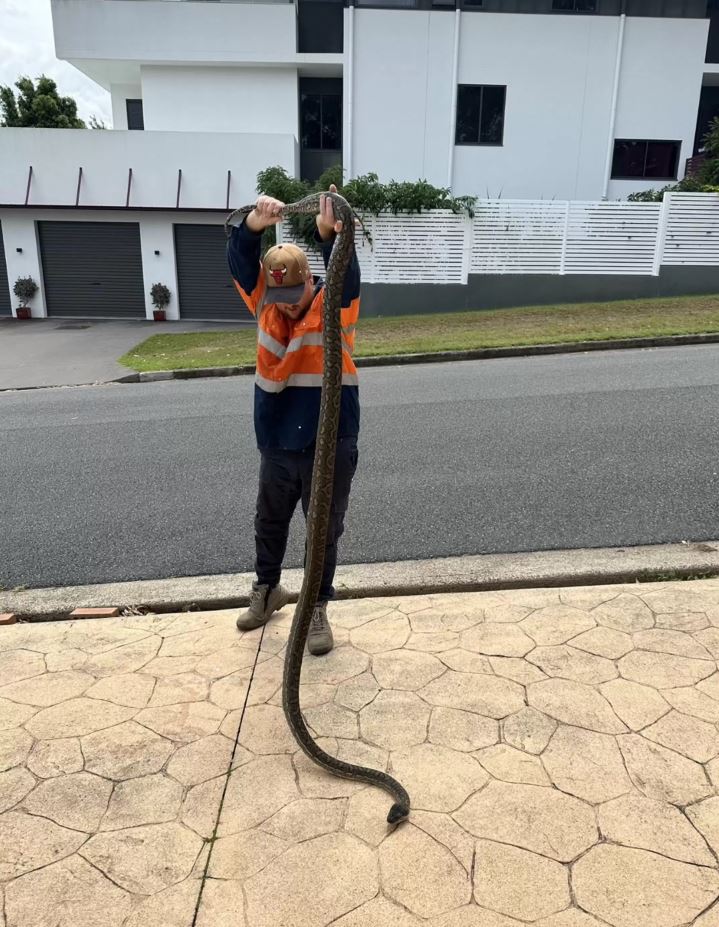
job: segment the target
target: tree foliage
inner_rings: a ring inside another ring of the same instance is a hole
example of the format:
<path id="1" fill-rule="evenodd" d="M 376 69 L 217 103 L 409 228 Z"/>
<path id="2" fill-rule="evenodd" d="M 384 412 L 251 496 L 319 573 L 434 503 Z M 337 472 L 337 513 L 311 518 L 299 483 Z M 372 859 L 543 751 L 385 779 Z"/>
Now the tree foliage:
<path id="1" fill-rule="evenodd" d="M 43 75 L 34 81 L 28 77 L 21 77 L 14 85 L 17 90 L 16 94 L 10 86 L 0 86 L 0 112 L 2 117 L 0 125 L 8 127 L 85 128 L 85 124 L 77 115 L 77 104 L 71 97 L 59 95 L 55 81 Z"/>

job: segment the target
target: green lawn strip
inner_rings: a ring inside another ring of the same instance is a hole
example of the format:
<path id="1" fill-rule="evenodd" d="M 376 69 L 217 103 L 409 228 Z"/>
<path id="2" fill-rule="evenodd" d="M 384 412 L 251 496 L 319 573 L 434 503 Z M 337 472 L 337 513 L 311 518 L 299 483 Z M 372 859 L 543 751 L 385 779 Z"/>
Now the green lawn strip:
<path id="1" fill-rule="evenodd" d="M 360 319 L 357 329 L 355 357 L 361 357 L 528 345 L 714 332 L 719 332 L 719 295 L 635 300 L 479 311 L 398 316 Z M 255 362 L 256 334 L 254 327 L 238 330 L 154 335 L 135 347 L 119 359 L 119 363 L 138 371 L 149 371 L 220 366 L 250 365 Z"/>

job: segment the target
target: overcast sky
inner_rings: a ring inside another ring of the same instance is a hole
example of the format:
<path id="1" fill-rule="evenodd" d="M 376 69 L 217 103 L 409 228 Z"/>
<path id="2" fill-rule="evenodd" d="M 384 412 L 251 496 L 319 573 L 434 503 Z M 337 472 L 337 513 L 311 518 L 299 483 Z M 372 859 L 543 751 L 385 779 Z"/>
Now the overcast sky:
<path id="1" fill-rule="evenodd" d="M 79 116 L 86 121 L 94 114 L 110 128 L 111 124 L 110 97 L 108 93 L 68 63 L 57 59 L 55 55 L 50 4 L 50 0 L 0 0 L 0 85 L 13 85 L 20 76 L 37 77 L 44 73 L 56 81 L 60 95 L 73 97 L 77 102 Z"/>

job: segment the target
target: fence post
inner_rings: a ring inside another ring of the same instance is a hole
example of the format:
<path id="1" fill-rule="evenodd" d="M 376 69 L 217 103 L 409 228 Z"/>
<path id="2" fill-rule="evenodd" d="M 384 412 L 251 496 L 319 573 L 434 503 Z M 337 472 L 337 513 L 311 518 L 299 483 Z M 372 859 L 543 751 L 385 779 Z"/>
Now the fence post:
<path id="1" fill-rule="evenodd" d="M 371 238 L 370 257 L 371 255 L 370 266 L 370 283 L 376 283 L 376 263 L 377 241 L 377 225 L 380 220 L 379 216 L 372 215 L 370 224 L 371 230 L 370 234 Z"/>
<path id="2" fill-rule="evenodd" d="M 560 259 L 559 274 L 561 275 L 565 275 L 566 254 L 567 250 L 570 208 L 571 202 L 566 200 L 565 210 L 564 226 Z"/>
<path id="3" fill-rule="evenodd" d="M 652 276 L 659 276 L 666 238 L 669 213 L 671 206 L 671 193 L 665 193 L 660 206 L 659 218 L 653 262 L 652 271 Z"/>
<path id="4" fill-rule="evenodd" d="M 284 222 L 287 220 L 283 220 L 275 225 L 276 235 L 276 245 L 283 243 L 283 238 Z"/>
<path id="5" fill-rule="evenodd" d="M 471 259 L 473 240 L 473 235 L 474 219 L 469 215 L 463 215 L 463 247 L 461 277 L 461 283 L 467 286 L 471 265 Z"/>

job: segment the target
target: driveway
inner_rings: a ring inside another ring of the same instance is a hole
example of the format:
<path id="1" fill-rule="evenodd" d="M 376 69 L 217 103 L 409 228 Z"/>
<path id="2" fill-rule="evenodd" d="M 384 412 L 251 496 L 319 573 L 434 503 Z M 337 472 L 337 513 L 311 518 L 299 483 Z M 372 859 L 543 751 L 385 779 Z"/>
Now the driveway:
<path id="1" fill-rule="evenodd" d="M 132 372 L 117 363 L 117 359 L 138 343 L 154 334 L 222 330 L 231 329 L 249 322 L 180 322 L 158 323 L 147 321 L 105 321 L 62 319 L 40 319 L 27 322 L 13 319 L 0 319 L 0 389 L 72 385 L 107 382 Z"/>

